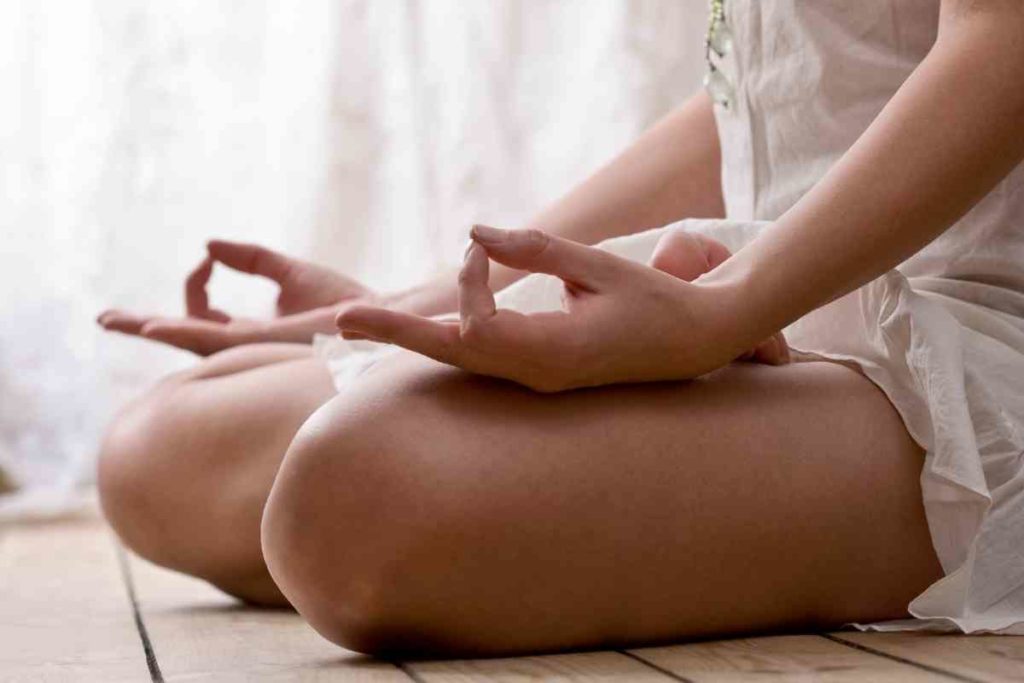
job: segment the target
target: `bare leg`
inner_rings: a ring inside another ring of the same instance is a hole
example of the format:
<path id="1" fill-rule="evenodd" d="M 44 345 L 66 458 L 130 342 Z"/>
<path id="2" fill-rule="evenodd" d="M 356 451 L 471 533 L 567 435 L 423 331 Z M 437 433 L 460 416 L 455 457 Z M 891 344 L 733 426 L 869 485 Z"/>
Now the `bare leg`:
<path id="1" fill-rule="evenodd" d="M 649 643 L 757 631 L 836 626 L 846 621 L 902 617 L 910 599 L 941 575 L 925 522 L 918 480 L 923 457 L 884 395 L 858 372 L 832 363 L 802 363 L 780 367 L 737 363 L 693 382 L 613 387 L 544 396 L 407 355 L 377 365 L 351 391 L 328 402 L 306 423 L 290 447 L 263 515 L 263 548 L 269 567 L 284 594 L 321 634 L 347 647 L 374 653 L 406 651 L 436 655 L 493 654 Z"/>
<path id="2" fill-rule="evenodd" d="M 284 604 L 284 600 L 267 573 L 259 545 L 259 525 L 263 506 L 286 447 L 301 424 L 315 409 L 335 393 L 323 363 L 311 357 L 308 345 L 263 344 L 235 348 L 212 356 L 187 371 L 169 377 L 121 413 L 109 429 L 101 449 L 99 475 L 101 498 L 106 517 L 128 546 L 154 562 L 198 576 L 243 599 L 266 604 Z"/>

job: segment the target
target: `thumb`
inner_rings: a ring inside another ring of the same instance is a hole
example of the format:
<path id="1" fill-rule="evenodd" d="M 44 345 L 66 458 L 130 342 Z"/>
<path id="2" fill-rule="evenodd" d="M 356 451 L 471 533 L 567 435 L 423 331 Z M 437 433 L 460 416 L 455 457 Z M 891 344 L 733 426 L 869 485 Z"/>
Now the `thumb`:
<path id="1" fill-rule="evenodd" d="M 226 325 L 210 321 L 190 318 L 182 319 L 158 319 L 149 320 L 140 330 L 140 335 L 148 339 L 157 341 L 205 356 L 241 343 Z"/>
<path id="2" fill-rule="evenodd" d="M 471 231 L 470 237 L 483 248 L 491 259 L 506 266 L 535 273 L 546 273 L 588 290 L 595 291 L 612 279 L 619 270 L 617 258 L 607 252 L 537 230 L 504 230 L 482 225 L 475 225 Z"/>

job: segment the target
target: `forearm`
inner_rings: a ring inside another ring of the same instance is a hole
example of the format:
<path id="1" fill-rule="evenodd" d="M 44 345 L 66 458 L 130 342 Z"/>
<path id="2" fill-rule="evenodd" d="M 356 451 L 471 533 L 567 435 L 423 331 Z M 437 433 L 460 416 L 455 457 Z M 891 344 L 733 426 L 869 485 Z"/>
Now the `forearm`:
<path id="1" fill-rule="evenodd" d="M 523 227 L 542 229 L 546 232 L 587 244 L 664 225 L 688 217 L 722 217 L 724 213 L 720 182 L 720 146 L 711 102 L 703 90 L 649 129 L 628 148 L 582 183 L 541 212 Z"/>
<path id="2" fill-rule="evenodd" d="M 915 253 L 952 225 L 1024 157 L 1024 10 L 1016 0 L 945 0 L 938 41 L 933 49 L 858 141 L 816 187 L 753 242 L 701 282 L 732 294 L 738 308 L 736 336 L 758 340 L 814 309 L 870 281 Z"/>
<path id="3" fill-rule="evenodd" d="M 623 152 L 586 180 L 538 214 L 523 227 L 541 229 L 552 234 L 586 244 L 593 244 L 612 237 L 639 232 L 689 217 L 723 217 L 724 211 L 720 180 L 720 148 L 711 100 L 702 91 L 657 123 Z M 513 274 L 522 274 L 502 267 L 491 274 L 492 285 L 503 286 Z"/>

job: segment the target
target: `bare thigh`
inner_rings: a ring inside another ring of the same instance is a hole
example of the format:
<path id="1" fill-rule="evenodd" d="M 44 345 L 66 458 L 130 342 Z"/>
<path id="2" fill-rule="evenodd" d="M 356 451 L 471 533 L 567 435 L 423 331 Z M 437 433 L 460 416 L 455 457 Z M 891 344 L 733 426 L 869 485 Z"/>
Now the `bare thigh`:
<path id="1" fill-rule="evenodd" d="M 929 539 L 918 480 L 924 456 L 883 394 L 860 374 L 843 366 L 821 362 L 772 367 L 737 363 L 693 382 L 611 387 L 545 396 L 405 355 L 372 370 L 356 387 L 322 407 L 297 434 L 278 476 L 263 521 L 264 554 L 281 590 L 323 635 L 351 648 L 374 653 L 495 654 L 664 642 L 705 636 L 840 625 L 845 622 L 905 617 L 908 601 L 942 574 Z"/>
<path id="2" fill-rule="evenodd" d="M 192 368 L 165 379 L 115 419 L 101 449 L 99 477 L 102 504 L 108 518 L 125 543 L 140 554 L 160 564 L 204 578 L 241 598 L 262 603 L 284 603 L 268 574 L 260 551 L 259 528 L 263 506 L 286 448 L 302 422 L 335 392 L 322 361 L 312 357 L 308 345 L 263 344 L 235 348 L 205 359 Z"/>

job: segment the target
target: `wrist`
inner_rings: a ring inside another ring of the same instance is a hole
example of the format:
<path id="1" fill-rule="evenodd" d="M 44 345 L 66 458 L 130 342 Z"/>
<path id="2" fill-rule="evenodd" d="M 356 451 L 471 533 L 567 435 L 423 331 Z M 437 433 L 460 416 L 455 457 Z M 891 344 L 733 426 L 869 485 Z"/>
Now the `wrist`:
<path id="1" fill-rule="evenodd" d="M 742 353 L 781 329 L 781 325 L 774 321 L 772 308 L 765 296 L 766 288 L 757 276 L 757 272 L 743 256 L 742 250 L 713 270 L 702 275 L 694 281 L 707 295 L 713 309 L 710 315 L 719 330 L 718 337 L 729 352 Z"/>

